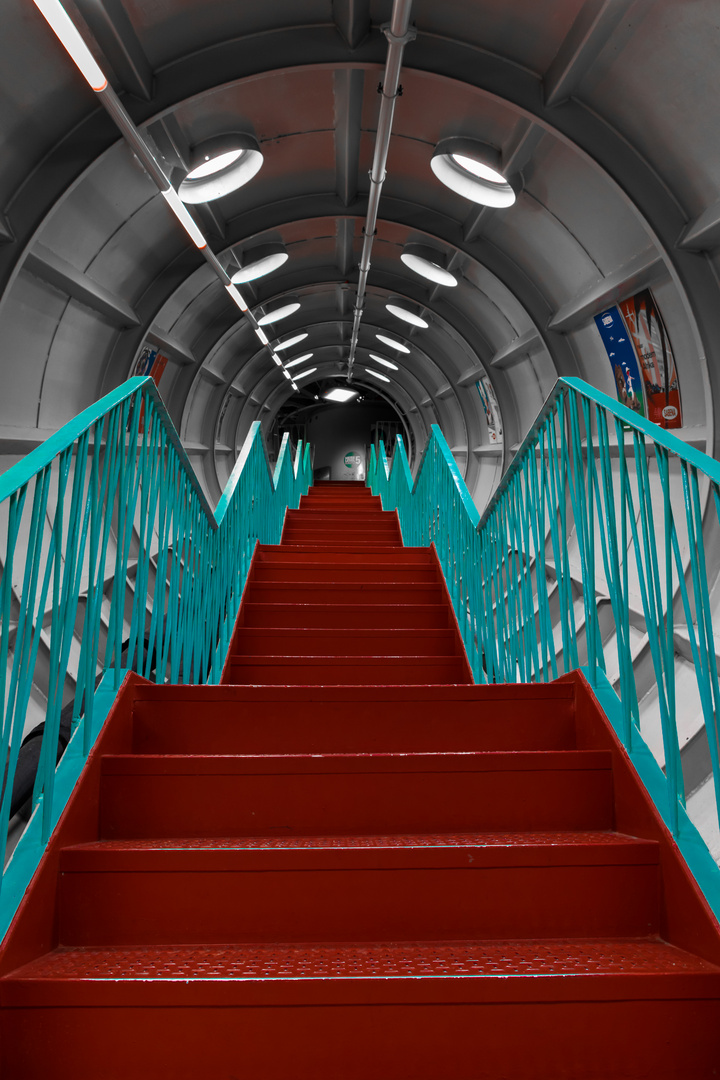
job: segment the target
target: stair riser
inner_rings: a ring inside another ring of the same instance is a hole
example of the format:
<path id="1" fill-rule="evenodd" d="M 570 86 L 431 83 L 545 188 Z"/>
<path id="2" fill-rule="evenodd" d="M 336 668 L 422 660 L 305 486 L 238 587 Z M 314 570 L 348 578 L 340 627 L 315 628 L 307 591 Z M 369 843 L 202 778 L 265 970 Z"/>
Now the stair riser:
<path id="1" fill-rule="evenodd" d="M 321 565 L 336 568 L 347 569 L 350 561 L 353 568 L 366 567 L 399 568 L 406 572 L 418 570 L 423 571 L 436 567 L 431 553 L 415 552 L 410 555 L 406 549 L 395 549 L 377 552 L 363 552 L 353 556 L 348 556 L 347 552 L 329 549 L 325 551 L 296 551 L 283 547 L 278 547 L 271 552 L 266 549 L 260 551 L 256 559 L 256 567 L 279 567 L 286 568 L 294 566 L 300 567 Z"/>
<path id="2" fill-rule="evenodd" d="M 443 596 L 439 585 L 408 586 L 384 584 L 376 582 L 354 586 L 346 585 L 331 586 L 317 580 L 300 584 L 262 583 L 250 582 L 246 590 L 247 603 L 294 604 L 325 603 L 337 605 L 356 604 L 377 605 L 380 600 L 388 604 L 405 604 L 409 605 L 440 604 Z"/>
<path id="3" fill-rule="evenodd" d="M 262 583 L 279 582 L 288 585 L 309 581 L 314 582 L 320 577 L 326 584 L 362 582 L 363 576 L 371 577 L 372 581 L 412 587 L 416 584 L 433 584 L 437 582 L 437 576 L 433 568 L 399 566 L 386 568 L 371 565 L 366 567 L 355 563 L 344 568 L 332 565 L 320 567 L 316 565 L 305 567 L 297 565 L 291 566 L 272 566 L 259 563 L 254 571 L 253 581 Z"/>
<path id="4" fill-rule="evenodd" d="M 311 522 L 319 526 L 328 523 L 334 524 L 339 523 L 360 524 L 397 524 L 396 513 L 385 512 L 381 508 L 373 506 L 366 509 L 348 508 L 341 506 L 333 506 L 332 508 L 324 507 L 306 507 L 300 510 L 287 510 L 285 517 L 285 524 L 299 524 Z"/>
<path id="5" fill-rule="evenodd" d="M 392 633 L 381 629 L 370 631 L 355 631 L 347 638 L 338 635 L 337 631 L 305 630 L 288 632 L 274 627 L 264 631 L 256 627 L 252 630 L 240 630 L 235 638 L 237 656 L 291 656 L 296 655 L 335 656 L 378 655 L 390 657 L 424 655 L 432 654 L 437 657 L 455 655 L 456 640 L 451 630 L 433 632 L 403 631 Z"/>
<path id="6" fill-rule="evenodd" d="M 207 998 L 212 1007 L 194 1008 L 196 993 L 182 983 L 168 987 L 157 1007 L 137 1007 L 137 995 L 159 997 L 147 983 L 90 986 L 94 1004 L 56 1009 L 39 1007 L 8 1010 L 3 1017 L 4 1073 L 13 1080 L 37 1080 L 39 1076 L 62 1080 L 102 1076 L 102 1080 L 160 1080 L 196 1080 L 203 1077 L 245 1077 L 257 1080 L 318 1080 L 322 1078 L 403 1080 L 596 1080 L 661 1077 L 665 1080 L 709 1080 L 717 1053 L 717 1032 L 720 1027 L 720 1001 L 684 1000 L 670 991 L 664 1000 L 627 1000 L 628 992 L 612 983 L 618 1000 L 577 1002 L 532 1000 L 510 1003 L 473 1003 L 467 987 L 473 980 L 449 980 L 465 993 L 465 1001 L 448 1007 L 439 993 L 428 1004 L 340 1005 L 329 988 L 326 1005 L 233 1007 L 223 986 Z M 598 986 L 600 979 L 574 980 Z M 623 980 L 629 988 L 638 977 Z"/>
<path id="7" fill-rule="evenodd" d="M 137 701 L 134 710 L 134 751 L 145 754 L 190 754 L 343 753 L 514 750 L 564 750 L 575 748 L 574 719 L 567 701 L 540 701 L 529 706 L 523 715 L 509 715 L 498 725 L 495 714 L 503 703 L 492 703 L 490 707 L 474 700 L 457 700 L 448 704 L 431 700 L 390 701 L 354 699 L 336 701 L 279 699 L 264 701 L 254 700 L 231 702 L 213 701 L 202 723 L 198 723 L 198 704 L 192 701 Z"/>
<path id="8" fill-rule="evenodd" d="M 502 830 L 611 829 L 611 772 L 603 770 L 545 771 L 531 772 L 394 774 L 266 775 L 106 775 L 103 779 L 101 807 L 101 833 L 104 838 L 211 836 L 372 834 Z"/>
<path id="9" fill-rule="evenodd" d="M 439 604 L 425 604 L 387 605 L 375 603 L 369 598 L 366 603 L 354 603 L 350 605 L 319 603 L 315 594 L 315 603 L 309 602 L 297 606 L 291 603 L 254 603 L 249 600 L 243 607 L 243 625 L 247 627 L 298 627 L 336 628 L 350 631 L 355 628 L 370 628 L 383 627 L 388 629 L 437 628 L 449 628 L 450 616 L 446 608 Z"/>
<path id="10" fill-rule="evenodd" d="M 143 870 L 134 871 L 61 873 L 58 942 L 70 946 L 105 946 L 249 942 L 396 941 L 494 939 L 529 937 L 608 936 L 631 937 L 657 933 L 658 867 L 652 865 L 485 868 L 348 870 L 182 871 L 182 860 L 159 856 L 143 859 Z M 285 852 L 263 852 L 266 867 L 287 861 Z M 164 872 L 163 863 L 169 863 L 173 872 Z"/>
<path id="11" fill-rule="evenodd" d="M 330 526 L 326 527 L 320 527 L 309 525 L 294 525 L 284 528 L 282 536 L 282 543 L 313 543 L 340 544 L 347 542 L 354 544 L 361 544 L 394 543 L 401 547 L 401 538 L 398 528 L 385 527 L 353 529 L 350 534 L 341 527 Z"/>
<path id="12" fill-rule="evenodd" d="M 465 668 L 461 659 L 439 661 L 434 658 L 427 658 L 421 663 L 414 664 L 390 657 L 364 664 L 348 662 L 345 657 L 329 657 L 325 663 L 314 662 L 315 658 L 294 663 L 283 662 L 280 658 L 267 657 L 264 662 L 259 658 L 238 659 L 230 662 L 227 681 L 234 684 L 247 685 L 371 685 L 404 684 L 413 685 L 461 683 L 465 681 Z"/>

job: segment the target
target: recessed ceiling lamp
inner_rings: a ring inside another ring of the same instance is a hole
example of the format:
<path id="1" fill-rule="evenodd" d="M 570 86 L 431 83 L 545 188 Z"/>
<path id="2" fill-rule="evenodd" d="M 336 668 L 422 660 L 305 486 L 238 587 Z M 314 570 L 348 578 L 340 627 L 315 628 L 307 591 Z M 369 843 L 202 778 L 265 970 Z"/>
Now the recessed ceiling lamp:
<path id="1" fill-rule="evenodd" d="M 501 172 L 501 156 L 496 148 L 475 140 L 462 138 L 450 138 L 441 141 L 437 146 L 431 160 L 431 167 L 437 178 L 450 189 L 473 202 L 496 208 L 505 208 L 514 204 L 516 197 L 514 189 Z"/>
<path id="2" fill-rule="evenodd" d="M 386 310 L 398 318 L 414 326 L 426 329 L 430 324 L 418 315 L 394 302 L 386 303 Z"/>
<path id="3" fill-rule="evenodd" d="M 393 348 L 400 352 L 408 354 L 410 353 L 410 349 L 405 345 L 382 334 L 377 333 L 376 338 L 380 341 L 388 346 Z"/>
<path id="4" fill-rule="evenodd" d="M 313 367 L 302 372 L 294 376 L 295 380 L 298 381 L 313 373 L 317 371 L 317 367 Z"/>
<path id="5" fill-rule="evenodd" d="M 299 301 L 295 298 L 286 297 L 282 304 L 265 312 L 258 320 L 258 324 L 262 326 L 280 321 L 295 313 L 301 306 Z"/>
<path id="6" fill-rule="evenodd" d="M 304 340 L 309 336 L 307 332 L 301 333 L 290 338 L 285 341 L 278 343 L 275 347 L 276 351 L 282 351 Z"/>
<path id="7" fill-rule="evenodd" d="M 365 368 L 366 373 L 374 377 L 379 380 L 389 383 L 391 380 L 386 376 L 374 370 L 369 368 Z"/>
<path id="8" fill-rule="evenodd" d="M 386 359 L 376 354 L 369 353 L 370 358 L 376 362 L 390 369 L 394 370 L 398 370 L 398 366 Z"/>
<path id="9" fill-rule="evenodd" d="M 268 243 L 244 251 L 241 256 L 242 264 L 241 268 L 232 273 L 231 281 L 236 284 L 252 281 L 269 274 L 277 269 L 285 263 L 289 257 L 281 243 Z"/>
<path id="10" fill-rule="evenodd" d="M 337 387 L 323 395 L 326 400 L 337 402 L 346 402 L 356 397 L 358 392 L 353 390 L 345 389 Z"/>
<path id="11" fill-rule="evenodd" d="M 309 352 L 288 362 L 284 365 L 288 368 L 292 367 L 304 362 L 312 357 L 314 354 L 313 352 Z"/>
<path id="12" fill-rule="evenodd" d="M 263 157 L 256 139 L 247 134 L 234 133 L 215 137 L 205 141 L 193 149 L 190 157 L 188 173 L 179 185 L 178 193 L 183 202 L 193 204 L 213 201 L 241 187 L 254 177 L 263 164 Z"/>
<path id="13" fill-rule="evenodd" d="M 458 285 L 457 279 L 445 268 L 446 256 L 438 250 L 419 244 L 407 244 L 401 256 L 401 261 L 410 269 L 419 275 L 439 285 L 451 287 Z"/>

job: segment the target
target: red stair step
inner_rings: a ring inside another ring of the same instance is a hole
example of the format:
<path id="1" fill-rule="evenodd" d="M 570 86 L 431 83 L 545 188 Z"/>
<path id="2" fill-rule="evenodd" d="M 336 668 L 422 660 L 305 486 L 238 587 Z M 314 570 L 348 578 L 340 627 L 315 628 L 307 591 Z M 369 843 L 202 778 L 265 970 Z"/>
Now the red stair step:
<path id="1" fill-rule="evenodd" d="M 295 656 L 234 656 L 230 658 L 225 675 L 226 681 L 237 684 L 328 685 L 358 685 L 362 684 L 383 685 L 389 683 L 422 685 L 428 683 L 455 684 L 467 681 L 465 662 L 461 657 L 357 655 L 353 657 L 328 655 L 316 656 L 301 651 Z"/>
<path id="2" fill-rule="evenodd" d="M 599 751 L 497 753 L 224 757 L 105 755 L 101 797 L 101 834 L 104 839 L 157 836 L 219 836 L 275 833 L 420 832 L 457 830 L 490 831 L 497 829 L 606 829 L 612 827 L 612 778 L 609 755 Z"/>
<path id="3" fill-rule="evenodd" d="M 133 711 L 134 750 L 141 754 L 224 754 L 426 752 L 442 747 L 446 750 L 559 750 L 575 748 L 574 702 L 570 688 L 550 685 L 388 687 L 233 687 L 181 687 L 145 685 L 138 692 Z"/>
<path id="4" fill-rule="evenodd" d="M 457 642 L 455 632 L 450 629 L 437 629 L 389 630 L 382 628 L 354 629 L 350 635 L 339 635 L 337 629 L 307 628 L 290 629 L 281 627 L 255 628 L 238 628 L 232 642 L 238 656 L 293 656 L 324 655 L 345 656 L 368 655 L 371 651 L 378 655 L 390 657 L 425 655 L 431 654 L 436 658 L 456 655 Z"/>
<path id="5" fill-rule="evenodd" d="M 324 603 L 258 602 L 251 598 L 244 602 L 241 614 L 244 627 L 260 626 L 336 628 L 350 630 L 357 628 L 373 628 L 379 626 L 398 629 L 411 628 L 445 628 L 452 625 L 452 617 L 446 605 L 441 603 L 412 603 L 394 604 L 373 602 L 372 597 L 368 597 L 364 603 L 345 604 L 328 602 Z"/>
<path id="6" fill-rule="evenodd" d="M 419 847 L 244 847 L 211 849 L 174 847 L 91 845 L 64 849 L 60 860 L 59 943 L 66 945 L 113 945 L 344 940 L 355 941 L 443 939 L 590 936 L 637 936 L 658 933 L 659 914 L 657 906 L 658 851 L 655 843 L 627 838 L 596 844 L 589 839 L 561 845 L 535 845 L 527 835 L 511 846 Z"/>

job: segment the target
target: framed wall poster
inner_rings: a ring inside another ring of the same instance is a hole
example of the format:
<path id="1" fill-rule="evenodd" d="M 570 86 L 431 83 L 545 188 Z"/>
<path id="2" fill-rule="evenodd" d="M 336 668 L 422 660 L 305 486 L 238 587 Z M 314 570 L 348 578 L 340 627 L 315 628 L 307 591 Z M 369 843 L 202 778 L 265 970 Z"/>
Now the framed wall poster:
<path id="1" fill-rule="evenodd" d="M 621 303 L 619 307 L 634 347 L 643 376 L 648 418 L 664 428 L 678 428 L 682 426 L 682 414 L 677 371 L 669 336 L 661 315 L 650 289 L 645 289 Z"/>
<path id="2" fill-rule="evenodd" d="M 503 443 L 503 434 L 499 406 L 490 380 L 483 375 L 475 384 L 482 403 L 487 425 L 489 443 Z"/>
<path id="3" fill-rule="evenodd" d="M 595 322 L 606 350 L 613 373 L 618 401 L 643 416 L 647 415 L 644 396 L 643 381 L 634 347 L 619 308 L 614 305 L 595 317 Z"/>

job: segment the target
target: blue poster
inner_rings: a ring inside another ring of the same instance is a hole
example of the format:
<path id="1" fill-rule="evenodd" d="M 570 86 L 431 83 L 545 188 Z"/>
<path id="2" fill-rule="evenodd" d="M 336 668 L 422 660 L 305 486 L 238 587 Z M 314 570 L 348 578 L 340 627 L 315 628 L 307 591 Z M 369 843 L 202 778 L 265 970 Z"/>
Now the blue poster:
<path id="1" fill-rule="evenodd" d="M 646 414 L 642 376 L 638 366 L 636 354 L 621 313 L 617 306 L 613 306 L 595 317 L 595 321 L 604 344 L 613 372 L 618 401 L 644 417 Z"/>

